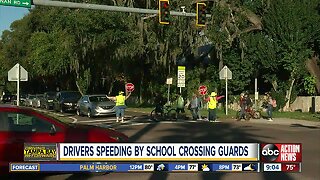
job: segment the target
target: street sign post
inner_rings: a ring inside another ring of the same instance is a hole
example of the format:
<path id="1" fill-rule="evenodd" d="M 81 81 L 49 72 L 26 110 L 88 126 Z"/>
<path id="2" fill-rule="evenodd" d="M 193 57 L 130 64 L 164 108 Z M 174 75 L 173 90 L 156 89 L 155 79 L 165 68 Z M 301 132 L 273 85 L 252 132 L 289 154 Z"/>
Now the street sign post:
<path id="1" fill-rule="evenodd" d="M 20 88 L 20 81 L 28 81 L 28 73 L 18 62 L 15 66 L 8 71 L 8 81 L 17 81 L 17 106 L 19 106 L 20 102 L 20 92 L 19 94 Z"/>
<path id="2" fill-rule="evenodd" d="M 168 85 L 168 89 L 167 94 L 168 92 L 167 97 L 167 104 L 170 105 L 170 85 L 172 84 L 173 78 L 167 78 L 166 83 Z"/>
<path id="3" fill-rule="evenodd" d="M 134 84 L 130 83 L 127 83 L 126 86 L 126 91 L 129 92 L 133 92 L 134 90 Z"/>
<path id="4" fill-rule="evenodd" d="M 198 90 L 201 95 L 203 95 L 207 94 L 207 87 L 203 85 L 202 84 L 199 88 L 199 90 Z"/>
<path id="5" fill-rule="evenodd" d="M 23 7 L 27 8 L 31 8 L 31 0 L 0 0 L 0 5 L 8 6 Z"/>
<path id="6" fill-rule="evenodd" d="M 181 94 L 181 87 L 185 87 L 185 66 L 178 66 L 178 78 L 177 87 L 178 87 L 180 88 L 180 92 Z"/>
<path id="7" fill-rule="evenodd" d="M 226 81 L 226 85 L 225 87 L 226 91 L 225 95 L 226 93 L 226 115 L 228 115 L 228 98 L 227 83 L 228 79 L 232 79 L 232 73 L 230 69 L 226 66 L 224 66 L 219 73 L 219 75 L 220 79 L 224 79 Z"/>

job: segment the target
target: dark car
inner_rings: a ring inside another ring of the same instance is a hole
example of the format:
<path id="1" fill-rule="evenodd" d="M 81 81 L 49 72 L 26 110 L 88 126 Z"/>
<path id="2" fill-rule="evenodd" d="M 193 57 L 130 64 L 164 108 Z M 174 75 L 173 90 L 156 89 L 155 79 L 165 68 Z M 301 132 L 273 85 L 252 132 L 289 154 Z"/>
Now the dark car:
<path id="1" fill-rule="evenodd" d="M 62 91 L 57 93 L 55 98 L 54 101 L 54 109 L 55 111 L 59 111 L 62 113 L 68 111 L 76 111 L 77 103 L 80 98 L 81 98 L 81 94 L 77 91 Z"/>
<path id="2" fill-rule="evenodd" d="M 44 97 L 41 102 L 41 107 L 47 109 L 47 110 L 52 109 L 53 109 L 54 100 L 56 96 L 57 93 L 55 92 L 45 92 L 44 95 Z"/>
<path id="3" fill-rule="evenodd" d="M 106 95 L 84 95 L 79 101 L 77 107 L 77 115 L 81 116 L 82 115 L 86 115 L 89 117 L 99 116 L 104 115 L 111 115 L 115 114 L 115 103 L 107 98 L 106 99 Z"/>
<path id="4" fill-rule="evenodd" d="M 126 142 L 128 141 L 128 137 L 122 133 L 117 131 L 96 126 L 83 125 L 64 122 L 60 120 L 31 109 L 30 108 L 7 105 L 0 105 L 0 174 L 8 173 L 9 162 L 24 162 L 24 143 L 99 143 Z"/>
<path id="5" fill-rule="evenodd" d="M 10 95 L 6 94 L 2 96 L 1 99 L 2 103 L 11 103 L 14 99 L 14 95 Z"/>

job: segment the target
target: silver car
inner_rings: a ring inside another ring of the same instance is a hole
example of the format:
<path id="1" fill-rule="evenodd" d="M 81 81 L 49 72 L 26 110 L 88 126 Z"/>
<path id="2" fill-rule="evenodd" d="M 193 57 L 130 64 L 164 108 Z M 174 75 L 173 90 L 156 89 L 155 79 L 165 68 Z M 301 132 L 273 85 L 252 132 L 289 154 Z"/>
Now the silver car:
<path id="1" fill-rule="evenodd" d="M 32 100 L 32 107 L 36 108 L 40 108 L 41 106 L 41 102 L 44 97 L 44 95 L 42 94 L 36 94 L 34 98 Z"/>
<path id="2" fill-rule="evenodd" d="M 30 94 L 28 94 L 26 100 L 26 104 L 24 105 L 31 107 L 32 107 L 32 103 L 33 99 L 37 96 Z"/>
<path id="3" fill-rule="evenodd" d="M 77 107 L 77 115 L 81 116 L 82 115 L 86 115 L 89 117 L 99 116 L 104 115 L 111 115 L 115 114 L 115 102 L 111 101 L 105 97 L 107 96 L 105 95 L 83 95 L 78 102 Z"/>

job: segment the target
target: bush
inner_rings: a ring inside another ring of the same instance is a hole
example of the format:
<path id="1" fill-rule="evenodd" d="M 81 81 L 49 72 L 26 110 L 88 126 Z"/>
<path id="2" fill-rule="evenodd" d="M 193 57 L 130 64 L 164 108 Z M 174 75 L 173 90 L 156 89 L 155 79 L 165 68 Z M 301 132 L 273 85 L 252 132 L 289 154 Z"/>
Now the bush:
<path id="1" fill-rule="evenodd" d="M 277 91 L 273 91 L 272 90 L 271 95 L 277 102 L 277 108 L 276 106 L 275 110 L 278 110 L 284 107 L 287 101 L 286 96 L 286 92 L 284 90 L 281 90 Z"/>

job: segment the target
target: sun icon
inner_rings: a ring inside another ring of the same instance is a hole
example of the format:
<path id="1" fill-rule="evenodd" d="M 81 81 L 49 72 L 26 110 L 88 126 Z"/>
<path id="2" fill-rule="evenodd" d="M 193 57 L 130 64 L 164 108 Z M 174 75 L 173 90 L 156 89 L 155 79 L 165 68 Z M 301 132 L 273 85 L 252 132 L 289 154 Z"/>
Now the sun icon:
<path id="1" fill-rule="evenodd" d="M 210 171 L 209 167 L 207 166 L 209 165 L 203 164 L 202 167 L 202 171 Z"/>
<path id="2" fill-rule="evenodd" d="M 208 165 L 204 164 L 202 165 L 202 169 L 204 169 L 208 168 Z"/>

